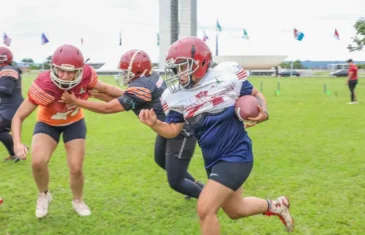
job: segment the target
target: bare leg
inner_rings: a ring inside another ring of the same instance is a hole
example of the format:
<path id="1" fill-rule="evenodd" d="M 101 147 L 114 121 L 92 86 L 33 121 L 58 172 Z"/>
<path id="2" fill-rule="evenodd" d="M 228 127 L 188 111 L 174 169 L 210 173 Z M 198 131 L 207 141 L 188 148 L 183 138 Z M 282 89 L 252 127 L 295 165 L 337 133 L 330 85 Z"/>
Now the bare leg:
<path id="1" fill-rule="evenodd" d="M 70 185 L 72 192 L 74 201 L 76 199 L 81 199 L 83 195 L 84 176 L 83 175 L 83 163 L 85 152 L 85 140 L 83 139 L 76 139 L 68 142 L 65 145 L 66 150 L 67 154 L 67 161 L 70 172 Z"/>
<path id="2" fill-rule="evenodd" d="M 32 141 L 32 153 L 31 151 L 32 159 L 32 166 L 33 176 L 38 188 L 39 192 L 44 192 L 48 190 L 49 178 L 48 163 L 54 150 L 56 149 L 57 145 L 56 141 L 47 134 L 40 133 L 33 136 Z"/>

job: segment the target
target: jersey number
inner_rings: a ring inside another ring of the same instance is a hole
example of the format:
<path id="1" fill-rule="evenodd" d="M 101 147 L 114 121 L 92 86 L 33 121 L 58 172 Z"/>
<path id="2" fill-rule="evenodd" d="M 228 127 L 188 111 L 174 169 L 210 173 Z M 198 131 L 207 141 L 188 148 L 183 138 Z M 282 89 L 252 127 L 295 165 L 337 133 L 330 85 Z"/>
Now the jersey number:
<path id="1" fill-rule="evenodd" d="M 75 110 L 70 110 L 66 112 L 58 112 L 54 115 L 51 118 L 55 120 L 66 120 L 69 115 L 71 116 L 71 117 L 76 115 L 79 111 L 80 108 L 76 108 Z"/>

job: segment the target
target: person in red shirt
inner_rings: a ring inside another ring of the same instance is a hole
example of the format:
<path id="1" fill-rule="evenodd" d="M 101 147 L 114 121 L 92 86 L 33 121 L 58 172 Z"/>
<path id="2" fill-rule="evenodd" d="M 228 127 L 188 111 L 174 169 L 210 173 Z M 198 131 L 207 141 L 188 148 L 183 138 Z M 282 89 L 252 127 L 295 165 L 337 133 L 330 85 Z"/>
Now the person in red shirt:
<path id="1" fill-rule="evenodd" d="M 86 125 L 84 119 L 83 110 L 78 107 L 64 103 L 61 99 L 62 95 L 65 91 L 71 91 L 80 99 L 85 100 L 89 98 L 89 91 L 93 89 L 106 93 L 112 96 L 119 96 L 124 93 L 121 89 L 106 84 L 99 81 L 95 70 L 84 62 L 84 57 L 79 49 L 71 45 L 61 45 L 53 54 L 50 69 L 39 74 L 32 84 L 28 92 L 28 96 L 19 107 L 12 120 L 12 130 L 14 146 L 14 152 L 19 159 L 25 160 L 28 152 L 27 147 L 21 142 L 21 131 L 23 122 L 38 106 L 37 122 L 35 126 L 32 141 L 32 166 L 33 176 L 39 191 L 36 209 L 36 218 L 44 218 L 48 213 L 48 207 L 52 199 L 51 195 L 48 189 L 49 179 L 48 163 L 59 142 L 61 133 L 62 135 L 67 157 L 67 161 L 70 173 L 70 185 L 73 197 L 72 204 L 76 212 L 81 216 L 87 216 L 91 214 L 90 210 L 83 200 L 83 191 L 84 177 L 82 168 L 85 152 Z"/>
<path id="2" fill-rule="evenodd" d="M 349 65 L 348 76 L 347 83 L 349 87 L 351 94 L 351 102 L 347 103 L 350 104 L 355 104 L 357 103 L 355 91 L 355 88 L 358 82 L 358 69 L 356 65 L 354 63 L 352 59 L 347 60 L 347 62 Z"/>

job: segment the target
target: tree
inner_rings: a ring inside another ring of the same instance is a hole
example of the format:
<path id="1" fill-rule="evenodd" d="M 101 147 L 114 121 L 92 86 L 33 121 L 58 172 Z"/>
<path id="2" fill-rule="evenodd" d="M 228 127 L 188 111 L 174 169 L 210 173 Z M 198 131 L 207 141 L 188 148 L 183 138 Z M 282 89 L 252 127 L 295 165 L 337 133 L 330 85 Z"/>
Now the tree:
<path id="1" fill-rule="evenodd" d="M 293 62 L 293 68 L 296 69 L 302 69 L 303 67 L 300 60 L 297 60 Z"/>
<path id="2" fill-rule="evenodd" d="M 29 58 L 24 58 L 20 61 L 22 62 L 29 65 L 34 64 L 34 63 L 33 59 Z"/>
<path id="3" fill-rule="evenodd" d="M 354 51 L 358 51 L 362 50 L 365 45 L 365 17 L 364 19 L 363 17 L 356 21 L 354 27 L 356 30 L 356 36 L 352 38 L 353 42 L 353 45 L 349 44 L 347 48 L 350 52 Z"/>
<path id="4" fill-rule="evenodd" d="M 43 68 L 46 69 L 50 69 L 51 59 L 52 61 L 52 56 L 48 56 L 46 59 L 46 61 L 47 62 L 43 63 Z"/>
<path id="5" fill-rule="evenodd" d="M 290 62 L 282 62 L 280 65 L 281 68 L 283 69 L 287 69 L 291 67 Z"/>
<path id="6" fill-rule="evenodd" d="M 297 61 L 293 61 L 293 65 L 293 69 L 302 69 L 303 67 L 300 60 L 295 60 Z M 282 62 L 280 65 L 281 68 L 284 69 L 291 69 L 291 64 L 292 62 Z"/>

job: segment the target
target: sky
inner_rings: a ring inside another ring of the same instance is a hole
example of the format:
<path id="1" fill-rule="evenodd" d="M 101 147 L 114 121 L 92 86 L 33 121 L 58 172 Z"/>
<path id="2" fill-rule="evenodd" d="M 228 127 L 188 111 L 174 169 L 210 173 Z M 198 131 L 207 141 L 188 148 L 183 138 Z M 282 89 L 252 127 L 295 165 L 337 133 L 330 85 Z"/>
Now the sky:
<path id="1" fill-rule="evenodd" d="M 354 23 L 361 17 L 365 17 L 365 0 L 330 1 L 312 0 L 301 1 L 293 0 L 265 0 L 255 1 L 233 0 L 197 0 L 198 24 L 197 36 L 202 38 L 204 29 L 209 38 L 206 42 L 214 54 L 215 48 L 216 20 L 218 19 L 222 29 L 219 35 L 219 55 L 287 55 L 287 60 L 345 60 L 349 58 L 365 61 L 365 51 L 349 53 L 346 48 L 355 34 Z M 138 48 L 146 51 L 154 62 L 158 62 L 159 54 L 156 35 L 159 30 L 159 0 L 106 0 L 102 1 L 68 0 L 57 1 L 41 0 L 14 0 L 3 2 L 0 26 L 0 34 L 6 33 L 12 40 L 11 48 L 16 62 L 24 58 L 31 58 L 36 62 L 43 62 L 47 56 L 51 55 L 57 47 L 63 44 L 73 44 L 81 49 L 85 58 L 89 58 L 93 62 L 105 62 L 110 66 L 116 68 L 119 58 L 126 50 Z M 293 34 L 293 27 L 306 34 L 303 41 L 295 41 Z M 42 46 L 40 37 L 41 33 L 45 33 L 50 42 Z M 241 38 L 243 31 L 244 27 L 250 37 L 248 41 Z M 339 31 L 340 40 L 336 40 L 333 35 L 335 28 Z M 119 46 L 119 31 L 122 31 L 122 46 Z M 0 46 L 4 46 L 1 39 Z M 81 46 L 81 37 L 84 42 Z"/>

